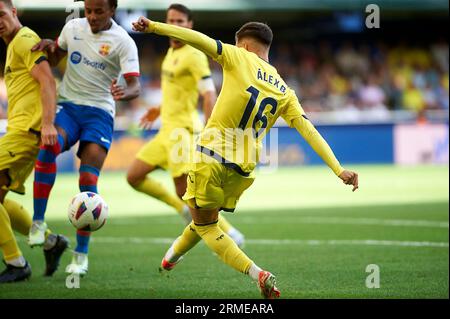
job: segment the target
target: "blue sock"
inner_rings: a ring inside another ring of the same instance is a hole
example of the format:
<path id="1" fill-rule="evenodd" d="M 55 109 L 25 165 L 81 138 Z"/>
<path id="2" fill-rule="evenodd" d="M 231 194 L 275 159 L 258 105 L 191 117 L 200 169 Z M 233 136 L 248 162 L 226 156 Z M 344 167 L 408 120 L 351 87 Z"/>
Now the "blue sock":
<path id="1" fill-rule="evenodd" d="M 75 249 L 75 251 L 79 253 L 88 254 L 88 249 L 91 232 L 77 230 L 76 237 L 77 241 L 77 245 Z"/>
<path id="2" fill-rule="evenodd" d="M 45 212 L 47 207 L 48 199 L 56 178 L 56 158 L 61 152 L 64 146 L 64 138 L 58 133 L 58 140 L 56 144 L 52 146 L 41 146 L 35 166 L 35 176 L 33 186 L 33 200 L 34 208 L 33 221 L 37 220 L 42 221 L 44 220 Z"/>
<path id="3" fill-rule="evenodd" d="M 89 192 L 98 193 L 97 184 L 100 171 L 96 168 L 92 166 L 86 165 L 81 165 L 79 171 L 80 174 L 79 179 L 79 186 L 80 192 Z M 76 252 L 87 254 L 88 253 L 88 249 L 91 232 L 87 231 L 82 231 L 78 230 L 76 238 L 77 238 L 77 245 L 75 249 Z"/>

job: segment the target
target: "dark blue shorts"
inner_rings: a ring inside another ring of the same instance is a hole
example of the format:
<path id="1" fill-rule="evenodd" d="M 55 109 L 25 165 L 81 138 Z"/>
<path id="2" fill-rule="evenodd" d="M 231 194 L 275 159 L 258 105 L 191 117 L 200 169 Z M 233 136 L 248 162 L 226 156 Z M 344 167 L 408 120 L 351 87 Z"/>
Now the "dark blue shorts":
<path id="1" fill-rule="evenodd" d="M 111 145 L 113 135 L 114 121 L 112 116 L 102 109 L 95 107 L 74 104 L 70 102 L 58 102 L 55 124 L 64 130 L 67 135 L 67 144 L 64 150 L 70 149 L 75 144 L 79 141 L 82 142 L 91 142 L 100 145 L 108 151 Z"/>

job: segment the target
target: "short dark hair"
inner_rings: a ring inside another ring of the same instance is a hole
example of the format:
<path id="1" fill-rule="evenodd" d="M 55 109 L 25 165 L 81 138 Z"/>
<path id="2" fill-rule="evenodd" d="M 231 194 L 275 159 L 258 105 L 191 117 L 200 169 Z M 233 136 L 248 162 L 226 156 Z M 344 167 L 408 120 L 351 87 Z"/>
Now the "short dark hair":
<path id="1" fill-rule="evenodd" d="M 167 10 L 167 12 L 172 9 L 180 12 L 186 15 L 188 19 L 188 21 L 192 21 L 193 19 L 193 15 L 191 10 L 185 6 L 181 4 L 171 4 Z"/>
<path id="2" fill-rule="evenodd" d="M 116 9 L 117 9 L 118 5 L 118 0 L 108 0 L 108 3 L 111 8 Z M 75 2 L 80 2 L 85 0 L 75 0 Z"/>
<path id="3" fill-rule="evenodd" d="M 250 37 L 267 46 L 270 47 L 273 39 L 273 34 L 271 28 L 267 24 L 259 22 L 248 22 L 243 25 L 235 34 L 236 40 L 238 41 L 246 37 Z"/>
<path id="4" fill-rule="evenodd" d="M 0 2 L 2 2 L 7 6 L 10 8 L 14 7 L 13 6 L 12 0 L 0 0 Z"/>
<path id="5" fill-rule="evenodd" d="M 118 0 L 108 0 L 110 7 L 114 9 L 117 9 L 118 5 Z"/>

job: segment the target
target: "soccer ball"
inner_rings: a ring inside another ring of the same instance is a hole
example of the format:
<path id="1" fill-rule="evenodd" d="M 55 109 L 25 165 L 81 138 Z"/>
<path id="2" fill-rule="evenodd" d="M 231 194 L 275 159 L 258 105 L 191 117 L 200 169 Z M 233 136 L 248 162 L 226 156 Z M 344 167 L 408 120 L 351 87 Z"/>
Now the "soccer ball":
<path id="1" fill-rule="evenodd" d="M 95 231 L 101 228 L 105 223 L 108 216 L 108 206 L 101 196 L 92 192 L 82 192 L 73 197 L 68 209 L 68 216 L 71 223 L 76 229 L 86 231 Z"/>

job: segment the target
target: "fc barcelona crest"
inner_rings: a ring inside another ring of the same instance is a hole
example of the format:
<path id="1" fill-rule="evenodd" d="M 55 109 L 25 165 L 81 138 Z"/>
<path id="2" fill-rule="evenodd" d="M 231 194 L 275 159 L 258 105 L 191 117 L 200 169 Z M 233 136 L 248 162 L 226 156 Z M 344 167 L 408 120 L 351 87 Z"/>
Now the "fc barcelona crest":
<path id="1" fill-rule="evenodd" d="M 111 47 L 107 44 L 103 44 L 100 49 L 99 52 L 102 56 L 105 56 L 109 55 Z"/>

